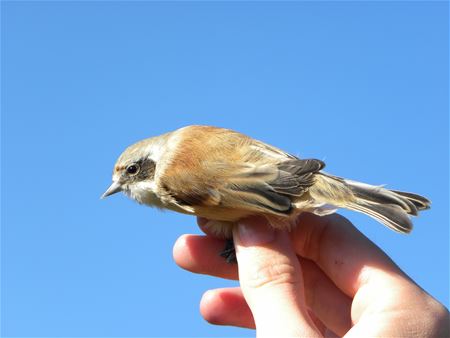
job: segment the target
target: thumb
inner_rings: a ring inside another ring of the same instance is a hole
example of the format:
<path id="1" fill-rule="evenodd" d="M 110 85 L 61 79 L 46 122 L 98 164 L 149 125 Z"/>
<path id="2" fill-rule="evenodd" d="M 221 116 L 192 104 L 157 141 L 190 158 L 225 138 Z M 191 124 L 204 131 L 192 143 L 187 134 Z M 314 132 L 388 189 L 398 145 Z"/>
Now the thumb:
<path id="1" fill-rule="evenodd" d="M 282 337 L 305 336 L 312 337 L 320 335 L 308 314 L 304 294 L 302 272 L 297 258 L 292 248 L 289 237 L 286 231 L 275 230 L 262 218 L 249 218 L 239 222 L 233 232 L 233 236 L 236 250 L 241 288 L 254 317 L 258 337 Z"/>

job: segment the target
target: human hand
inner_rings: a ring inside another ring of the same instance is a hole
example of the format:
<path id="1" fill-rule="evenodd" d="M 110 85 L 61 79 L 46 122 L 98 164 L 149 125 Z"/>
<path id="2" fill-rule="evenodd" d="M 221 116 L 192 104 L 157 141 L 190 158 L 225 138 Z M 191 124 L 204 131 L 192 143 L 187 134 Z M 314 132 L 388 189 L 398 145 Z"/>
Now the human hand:
<path id="1" fill-rule="evenodd" d="M 230 279 L 239 279 L 241 287 L 210 290 L 203 295 L 200 306 L 203 317 L 214 324 L 256 328 L 258 337 L 328 336 L 363 337 L 450 337 L 449 316 L 448 310 L 418 286 L 393 263 L 391 259 L 344 218 L 338 215 L 320 217 L 305 213 L 299 217 L 297 227 L 291 232 L 272 230 L 262 218 L 245 219 L 233 231 L 238 264 L 228 264 L 218 254 L 224 245 L 224 241 L 209 236 L 185 235 L 180 237 L 174 246 L 174 258 L 178 265 L 190 271 Z M 206 231 L 205 220 L 199 218 L 199 225 Z"/>

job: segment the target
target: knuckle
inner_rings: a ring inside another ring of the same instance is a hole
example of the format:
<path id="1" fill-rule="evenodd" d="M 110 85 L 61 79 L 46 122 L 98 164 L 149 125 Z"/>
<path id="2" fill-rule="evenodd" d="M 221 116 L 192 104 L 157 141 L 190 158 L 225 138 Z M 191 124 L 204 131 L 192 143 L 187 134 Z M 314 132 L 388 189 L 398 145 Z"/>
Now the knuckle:
<path id="1" fill-rule="evenodd" d="M 300 277 L 297 271 L 293 265 L 289 262 L 276 262 L 271 264 L 264 264 L 263 266 L 255 267 L 251 269 L 247 272 L 245 280 L 245 287 L 252 289 L 260 289 L 270 287 L 278 287 L 284 285 L 297 285 L 300 281 Z"/>
<path id="2" fill-rule="evenodd" d="M 433 336 L 440 337 L 448 337 L 450 332 L 450 314 L 448 310 L 441 304 L 433 298 L 426 294 L 425 297 L 426 299 L 425 304 L 422 308 L 425 313 L 424 318 L 425 324 L 423 325 L 428 327 L 428 331 L 433 333 Z"/>

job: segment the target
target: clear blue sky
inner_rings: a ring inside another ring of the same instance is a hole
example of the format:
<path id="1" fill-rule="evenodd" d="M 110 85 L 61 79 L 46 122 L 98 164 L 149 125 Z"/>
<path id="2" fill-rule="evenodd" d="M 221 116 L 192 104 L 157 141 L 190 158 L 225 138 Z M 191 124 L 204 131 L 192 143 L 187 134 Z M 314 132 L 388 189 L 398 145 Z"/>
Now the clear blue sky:
<path id="1" fill-rule="evenodd" d="M 366 216 L 342 212 L 385 251 L 428 292 L 449 306 L 449 255 L 448 32 L 448 4 L 444 2 L 208 2 L 2 2 L 1 92 L 2 96 L 2 154 L 1 275 L 2 335 L 7 336 L 253 336 L 253 331 L 208 325 L 200 316 L 197 305 L 204 290 L 236 283 L 192 274 L 178 268 L 172 260 L 172 245 L 182 233 L 199 233 L 193 217 L 142 207 L 119 195 L 102 201 L 98 199 L 110 182 L 111 167 L 122 150 L 134 141 L 191 124 L 204 124 L 233 128 L 298 155 L 326 160 L 328 172 L 358 180 L 423 194 L 433 200 L 433 207 L 415 220 L 415 230 L 407 237 L 390 231 Z"/>

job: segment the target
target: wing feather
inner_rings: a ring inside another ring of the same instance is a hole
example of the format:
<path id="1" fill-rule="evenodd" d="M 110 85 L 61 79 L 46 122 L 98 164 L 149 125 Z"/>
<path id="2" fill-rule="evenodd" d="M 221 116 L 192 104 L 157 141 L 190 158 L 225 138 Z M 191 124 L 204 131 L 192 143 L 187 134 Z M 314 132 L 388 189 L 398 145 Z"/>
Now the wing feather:
<path id="1" fill-rule="evenodd" d="M 195 211 L 196 207 L 207 207 L 240 208 L 251 211 L 282 215 L 288 215 L 292 209 L 292 200 L 304 194 L 315 181 L 314 174 L 324 168 L 324 164 L 321 160 L 309 159 L 302 160 L 279 149 L 259 141 L 254 140 L 238 133 L 222 129 L 195 127 L 197 131 L 183 134 L 183 146 L 176 155 L 172 157 L 171 164 L 166 168 L 165 176 L 160 178 L 159 184 L 166 197 L 167 203 L 172 203 L 190 212 Z"/>
<path id="2" fill-rule="evenodd" d="M 289 214 L 292 209 L 292 199 L 305 193 L 314 182 L 314 174 L 322 169 L 325 165 L 322 161 L 311 159 L 304 160 L 296 159 L 292 159 L 280 163 L 250 168 L 248 166 L 235 170 L 238 174 L 230 176 L 226 185 L 227 192 L 221 195 L 234 198 L 234 205 L 244 202 L 254 206 L 259 209 L 263 208 L 272 213 L 283 214 Z"/>

